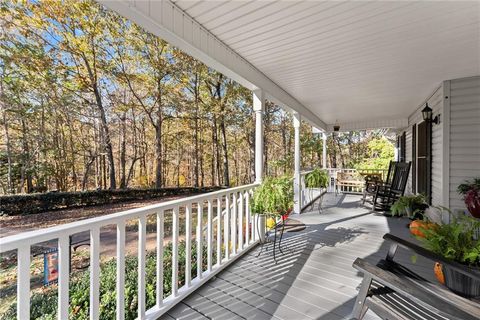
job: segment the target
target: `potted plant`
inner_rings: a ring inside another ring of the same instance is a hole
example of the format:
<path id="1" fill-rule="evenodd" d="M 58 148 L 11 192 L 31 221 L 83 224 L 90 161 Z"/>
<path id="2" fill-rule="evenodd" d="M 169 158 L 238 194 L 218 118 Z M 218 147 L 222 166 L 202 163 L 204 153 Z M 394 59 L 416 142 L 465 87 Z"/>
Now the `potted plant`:
<path id="1" fill-rule="evenodd" d="M 317 168 L 305 175 L 305 187 L 311 189 L 326 188 L 328 185 L 329 176 L 326 170 L 322 170 L 322 169 Z"/>
<path id="2" fill-rule="evenodd" d="M 457 191 L 463 196 L 465 204 L 469 212 L 476 218 L 480 218 L 480 178 L 475 178 L 471 181 L 466 181 L 458 186 Z"/>
<path id="3" fill-rule="evenodd" d="M 264 220 L 267 216 L 275 221 L 280 216 L 284 221 L 293 209 L 294 199 L 293 181 L 291 177 L 285 176 L 275 178 L 266 178 L 262 184 L 255 189 L 251 200 L 250 207 L 252 213 L 260 215 L 260 219 Z M 271 221 L 267 221 L 267 225 L 272 225 Z"/>
<path id="4" fill-rule="evenodd" d="M 406 215 L 411 218 L 414 219 L 422 218 L 423 212 L 428 207 L 425 196 L 421 194 L 416 194 L 418 195 L 413 195 L 401 196 L 391 207 L 390 211 L 393 216 L 401 216 Z"/>
<path id="5" fill-rule="evenodd" d="M 326 189 L 328 186 L 330 178 L 327 171 L 317 168 L 312 171 L 306 174 L 304 180 L 305 184 L 305 188 L 309 190 L 310 201 L 314 201 L 314 192 L 316 189 L 319 190 L 319 195 L 320 197 L 322 192 L 321 189 Z M 321 211 L 321 202 L 318 207 L 320 213 Z"/>
<path id="6" fill-rule="evenodd" d="M 480 272 L 480 240 L 477 234 L 480 227 L 480 221 L 465 215 L 454 217 L 451 222 L 447 224 L 437 224 L 433 227 L 420 228 L 424 236 L 416 238 L 420 239 L 426 248 L 448 260 L 454 261 L 463 265 L 475 272 Z M 439 273 L 438 267 L 441 267 L 443 277 L 436 276 L 443 279 L 446 286 L 455 293 L 468 298 L 480 296 L 480 281 L 474 279 L 445 264 L 440 266 L 436 265 L 435 273 Z"/>

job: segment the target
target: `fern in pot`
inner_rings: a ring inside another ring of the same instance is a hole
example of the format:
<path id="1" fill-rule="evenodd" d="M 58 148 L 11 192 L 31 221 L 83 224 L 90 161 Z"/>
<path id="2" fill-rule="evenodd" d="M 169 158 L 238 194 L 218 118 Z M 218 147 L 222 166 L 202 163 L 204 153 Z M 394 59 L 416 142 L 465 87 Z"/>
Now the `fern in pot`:
<path id="1" fill-rule="evenodd" d="M 267 221 L 267 226 L 271 229 L 274 225 L 276 219 L 280 217 L 285 220 L 286 218 L 291 212 L 293 210 L 294 200 L 293 179 L 289 175 L 276 178 L 266 178 L 262 184 L 255 189 L 250 204 L 251 212 L 260 216 L 260 219 L 265 219 L 265 217 L 269 217 L 269 221 Z"/>
<path id="2" fill-rule="evenodd" d="M 329 177 L 327 171 L 316 168 L 312 171 L 305 175 L 305 187 L 308 188 L 312 189 L 325 188 L 328 186 L 328 181 Z"/>
<path id="3" fill-rule="evenodd" d="M 412 219 L 423 219 L 423 212 L 428 208 L 428 204 L 426 202 L 426 197 L 422 194 L 417 195 L 410 195 L 402 196 L 392 205 L 390 209 L 392 216 L 401 216 L 405 215 Z"/>
<path id="4" fill-rule="evenodd" d="M 438 263 L 443 274 L 441 279 L 448 288 L 459 295 L 469 298 L 480 296 L 480 280 L 477 279 L 480 274 L 480 239 L 477 232 L 480 228 L 480 221 L 471 217 L 465 215 L 461 215 L 457 217 L 453 217 L 451 223 L 439 223 L 432 227 L 425 227 L 421 229 L 425 237 L 416 237 L 423 243 L 426 248 L 448 260 L 458 263 L 464 266 L 469 272 L 463 273 L 451 267 L 447 264 Z M 469 277 L 468 274 L 476 274 L 476 278 Z M 450 211 L 445 208 L 440 208 L 442 209 Z"/>
<path id="5" fill-rule="evenodd" d="M 322 188 L 326 189 L 329 183 L 329 176 L 327 171 L 317 168 L 312 171 L 306 174 L 304 179 L 305 185 L 306 188 L 309 189 L 310 200 L 314 199 L 313 195 L 315 190 L 322 189 Z M 319 205 L 319 210 L 321 210 L 321 205 Z"/>

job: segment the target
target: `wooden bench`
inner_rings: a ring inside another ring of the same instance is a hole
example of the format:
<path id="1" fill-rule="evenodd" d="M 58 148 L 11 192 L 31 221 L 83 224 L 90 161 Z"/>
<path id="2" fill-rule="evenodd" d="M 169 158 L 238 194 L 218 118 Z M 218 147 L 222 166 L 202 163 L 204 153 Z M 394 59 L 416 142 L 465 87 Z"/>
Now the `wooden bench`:
<path id="1" fill-rule="evenodd" d="M 363 188 L 365 185 L 365 180 L 358 172 L 354 171 L 355 172 L 337 172 L 335 187 L 335 192 L 336 196 L 339 192 L 363 192 Z"/>
<path id="2" fill-rule="evenodd" d="M 462 297 L 437 284 L 428 281 L 394 260 L 395 254 L 399 246 L 410 250 L 416 254 L 448 265 L 480 281 L 480 272 L 454 262 L 448 261 L 426 249 L 410 242 L 387 233 L 383 238 L 392 243 L 386 258 L 375 266 L 358 257 L 352 266 L 363 273 L 364 277 L 351 315 L 351 319 L 362 319 L 369 308 L 371 310 L 383 319 L 412 319 L 416 320 L 425 319 L 439 319 L 476 320 L 480 319 L 480 303 Z"/>

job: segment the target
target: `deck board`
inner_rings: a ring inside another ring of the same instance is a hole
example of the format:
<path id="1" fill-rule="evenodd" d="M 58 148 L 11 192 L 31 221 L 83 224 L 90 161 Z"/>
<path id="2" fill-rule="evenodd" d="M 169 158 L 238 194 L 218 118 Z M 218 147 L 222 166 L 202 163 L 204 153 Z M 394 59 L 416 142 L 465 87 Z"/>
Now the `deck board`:
<path id="1" fill-rule="evenodd" d="M 277 251 L 277 264 L 273 259 L 271 246 L 267 246 L 258 258 L 259 247 L 250 251 L 168 312 L 162 319 L 258 319 L 314 319 L 331 320 L 348 319 L 357 294 L 356 290 L 363 277 L 351 266 L 356 257 L 361 257 L 374 264 L 386 256 L 388 246 L 381 237 L 386 233 L 390 232 L 403 238 L 412 239 L 406 227 L 408 221 L 404 219 L 389 218 L 372 213 L 368 207 L 362 205 L 358 195 L 340 195 L 326 194 L 321 215 L 317 209 L 294 217 L 307 225 L 304 231 L 287 234 L 282 243 L 283 254 Z M 407 265 L 426 278 L 433 281 L 432 262 L 419 257 L 414 264 L 411 252 L 399 249 L 396 259 Z M 371 320 L 379 319 L 369 311 L 364 319 Z"/>

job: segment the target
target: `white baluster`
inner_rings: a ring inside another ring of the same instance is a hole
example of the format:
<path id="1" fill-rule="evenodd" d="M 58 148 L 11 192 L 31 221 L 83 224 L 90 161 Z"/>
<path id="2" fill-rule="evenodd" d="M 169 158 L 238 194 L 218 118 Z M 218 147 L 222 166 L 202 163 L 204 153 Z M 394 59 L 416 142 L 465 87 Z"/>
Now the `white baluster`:
<path id="1" fill-rule="evenodd" d="M 17 252 L 17 262 L 18 266 L 17 275 L 17 319 L 22 320 L 29 320 L 30 318 L 30 255 L 30 245 L 20 245 Z"/>
<path id="2" fill-rule="evenodd" d="M 212 272 L 212 242 L 213 238 L 212 221 L 212 200 L 208 198 L 208 203 L 207 224 L 207 268 L 208 272 Z"/>
<path id="3" fill-rule="evenodd" d="M 197 205 L 198 220 L 197 227 L 197 276 L 200 280 L 201 279 L 203 275 L 203 270 L 202 266 L 203 260 L 203 225 L 202 221 L 203 209 L 203 202 L 198 202 Z"/>
<path id="4" fill-rule="evenodd" d="M 58 262 L 59 267 L 58 282 L 58 320 L 68 319 L 69 307 L 69 274 L 70 264 L 69 235 L 62 235 L 58 241 Z"/>
<path id="5" fill-rule="evenodd" d="M 225 258 L 227 262 L 229 260 L 230 252 L 229 248 L 230 234 L 230 195 L 226 193 L 225 200 L 225 205 L 224 226 L 224 238 L 225 254 Z"/>
<path id="6" fill-rule="evenodd" d="M 178 251 L 179 229 L 179 208 L 178 206 L 173 209 L 172 213 L 173 217 L 172 226 L 172 294 L 175 298 L 178 294 Z"/>
<path id="7" fill-rule="evenodd" d="M 95 227 L 90 230 L 90 306 L 90 319 L 95 320 L 99 319 L 99 300 L 100 278 L 99 248 L 100 242 L 99 232 L 99 228 Z"/>
<path id="8" fill-rule="evenodd" d="M 117 267 L 116 272 L 117 276 L 116 281 L 116 316 L 117 320 L 123 320 L 125 316 L 125 300 L 124 296 L 125 292 L 125 223 L 126 222 L 122 221 L 117 224 L 117 244 L 116 253 Z"/>
<path id="9" fill-rule="evenodd" d="M 146 217 L 147 216 L 143 215 L 139 217 L 139 225 L 138 230 L 139 230 L 138 253 L 138 319 L 144 319 L 145 317 L 146 300 L 145 289 L 146 285 L 145 281 L 146 261 L 146 226 L 147 222 Z"/>
<path id="10" fill-rule="evenodd" d="M 245 242 L 247 246 L 250 244 L 250 220 L 251 222 L 250 215 L 250 194 L 248 190 L 245 193 L 245 221 L 246 219 L 245 225 L 246 223 L 245 232 Z"/>
<path id="11" fill-rule="evenodd" d="M 222 206 L 222 202 L 221 197 L 217 198 L 217 265 L 220 266 L 221 264 L 222 259 L 221 240 L 222 242 L 221 233 L 221 226 Z"/>
<path id="12" fill-rule="evenodd" d="M 161 307 L 163 304 L 163 291 L 164 269 L 164 262 L 163 258 L 164 254 L 164 212 L 163 210 L 157 214 L 157 221 L 156 240 L 157 244 L 156 253 L 157 254 L 156 261 L 156 303 L 157 307 Z"/>
<path id="13" fill-rule="evenodd" d="M 239 251 L 243 250 L 243 230 L 244 202 L 244 194 L 242 190 L 239 194 L 239 200 L 238 219 L 238 224 L 239 228 L 238 235 L 238 249 Z"/>
<path id="14" fill-rule="evenodd" d="M 186 258 L 185 269 L 185 285 L 190 288 L 191 282 L 191 247 L 192 237 L 191 222 L 192 224 L 191 214 L 192 208 L 190 203 L 188 204 L 187 204 L 185 209 L 186 211 L 186 247 L 185 254 Z"/>
<path id="15" fill-rule="evenodd" d="M 252 223 L 252 237 L 253 241 L 257 241 L 258 240 L 257 229 L 257 222 L 258 224 L 257 214 L 254 212 L 253 211 L 251 215 Z M 252 195 L 253 197 L 253 192 Z"/>
<path id="16" fill-rule="evenodd" d="M 232 216 L 231 219 L 232 223 L 231 224 L 232 228 L 231 232 L 232 236 L 231 240 L 232 246 L 232 253 L 234 256 L 237 252 L 237 227 L 238 203 L 237 194 L 235 191 L 232 196 L 233 208 Z"/>

